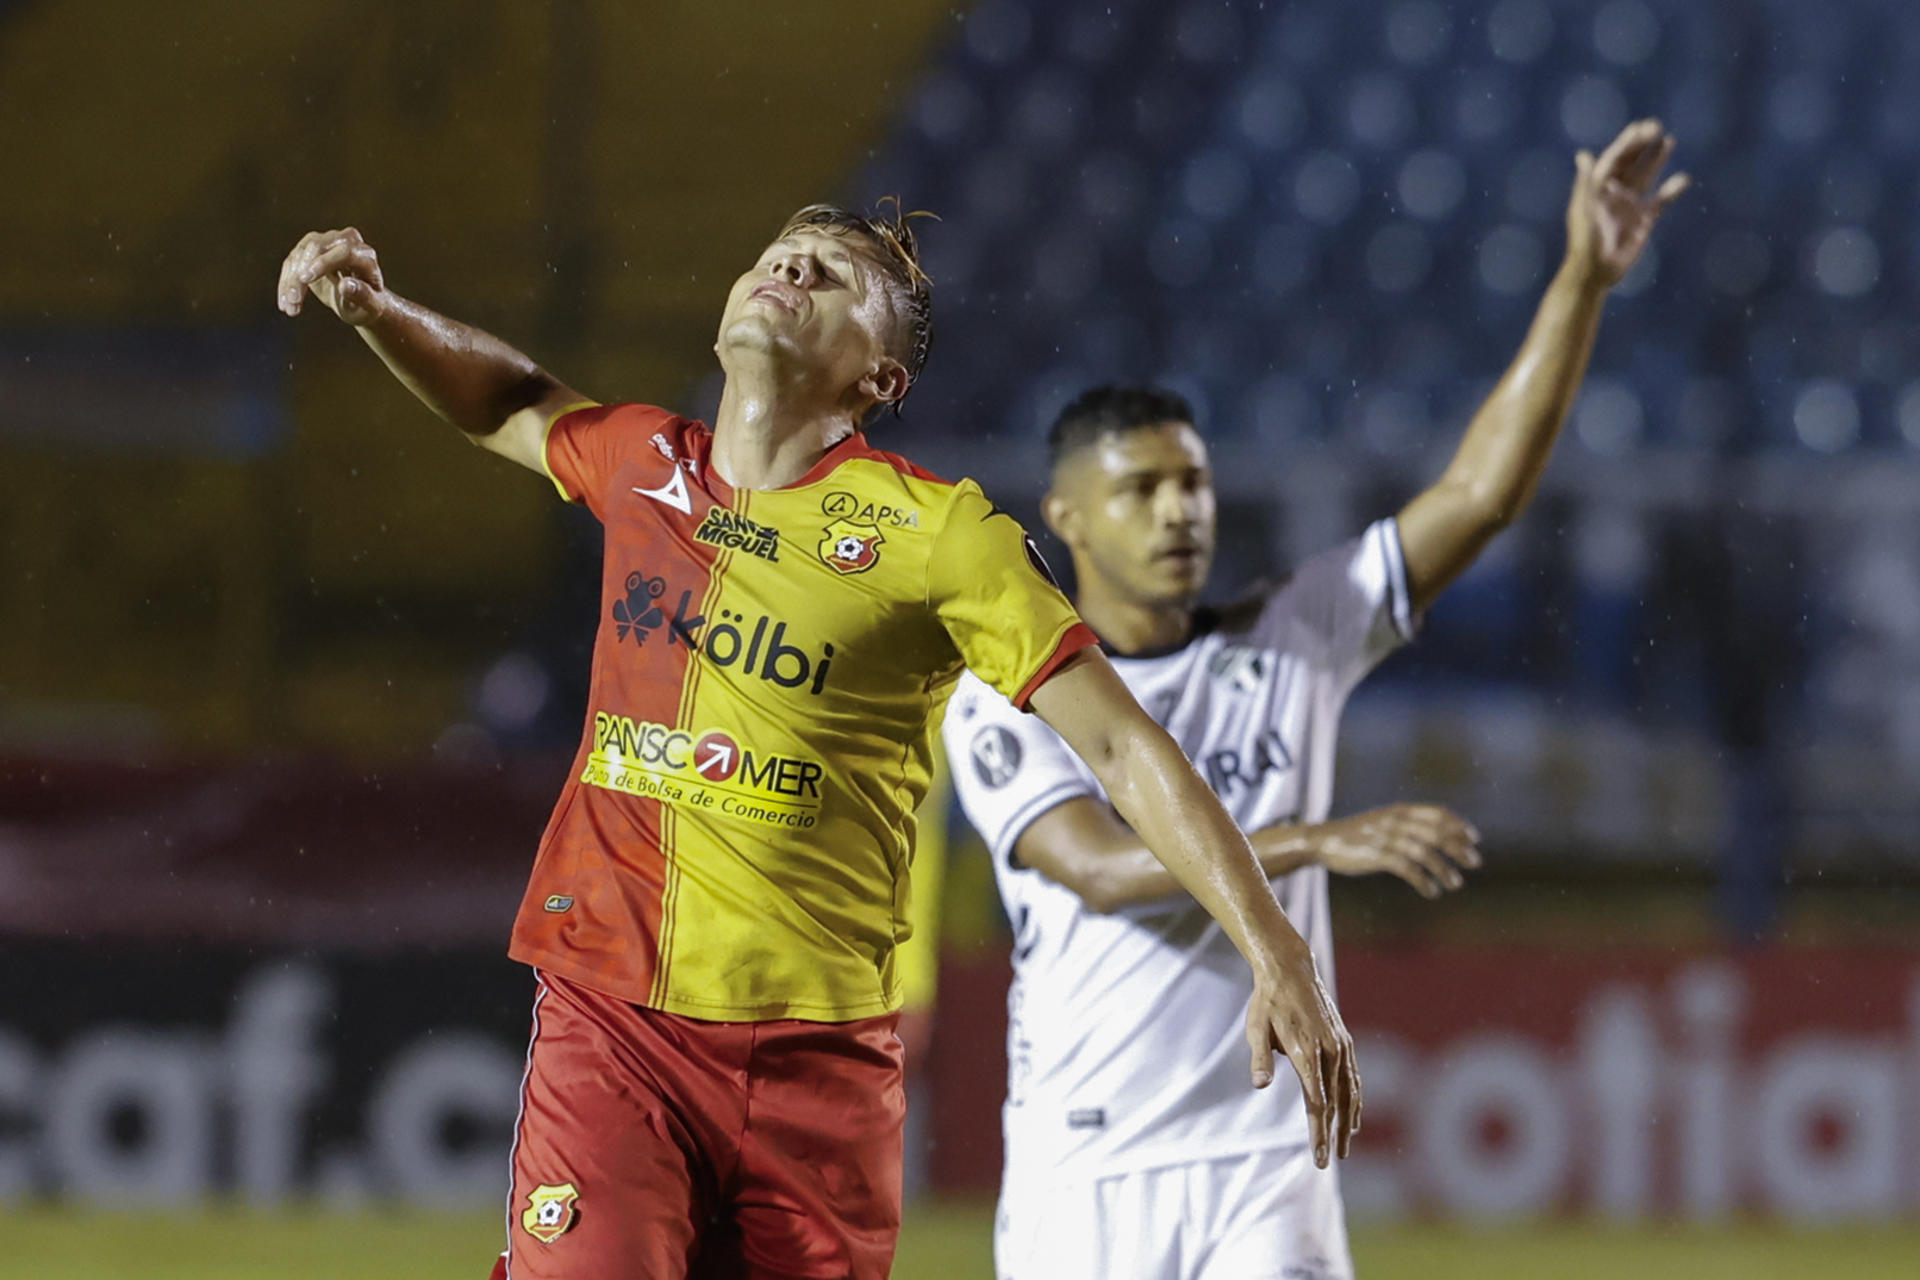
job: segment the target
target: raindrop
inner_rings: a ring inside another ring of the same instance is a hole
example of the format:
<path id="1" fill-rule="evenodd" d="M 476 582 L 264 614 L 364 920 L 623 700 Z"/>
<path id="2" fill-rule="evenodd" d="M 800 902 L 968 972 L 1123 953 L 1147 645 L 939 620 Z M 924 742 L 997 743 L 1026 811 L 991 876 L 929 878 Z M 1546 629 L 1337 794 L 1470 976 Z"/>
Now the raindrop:
<path id="1" fill-rule="evenodd" d="M 1147 255 L 1149 269 L 1162 284 L 1176 288 L 1192 286 L 1204 279 L 1211 262 L 1210 240 L 1204 228 L 1197 223 L 1186 219 L 1175 219 L 1157 227 L 1148 242 Z"/>

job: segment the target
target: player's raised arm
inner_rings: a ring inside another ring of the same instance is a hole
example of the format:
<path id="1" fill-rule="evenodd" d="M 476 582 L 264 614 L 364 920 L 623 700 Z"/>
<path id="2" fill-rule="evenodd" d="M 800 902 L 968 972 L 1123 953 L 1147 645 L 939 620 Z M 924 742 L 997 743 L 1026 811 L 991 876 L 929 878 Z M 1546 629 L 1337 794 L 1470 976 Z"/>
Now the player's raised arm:
<path id="1" fill-rule="evenodd" d="M 438 314 L 387 289 L 373 249 L 354 228 L 305 234 L 285 259 L 279 274 L 277 304 L 288 316 L 298 315 L 309 292 L 359 333 L 403 384 L 433 411 L 467 435 L 475 443 L 545 476 L 544 445 L 547 426 L 554 413 L 587 401 L 515 349 L 491 335 Z"/>
<path id="2" fill-rule="evenodd" d="M 1659 181 L 1675 142 L 1654 119 L 1629 124 L 1597 159 L 1582 150 L 1566 217 L 1568 240 L 1564 262 L 1547 290 L 1521 348 L 1491 395 L 1476 413 L 1453 460 L 1436 484 L 1413 499 L 1398 517 L 1413 608 L 1423 610 L 1469 566 L 1488 542 L 1519 515 L 1532 495 L 1583 378 L 1608 290 L 1634 265 L 1660 215 L 1690 184 L 1684 173 Z"/>
<path id="3" fill-rule="evenodd" d="M 1253 1080 L 1259 1088 L 1271 1082 L 1273 1048 L 1283 1050 L 1299 1076 L 1307 1108 L 1316 1162 L 1324 1166 L 1333 1150 L 1346 1156 L 1360 1113 L 1360 1085 L 1351 1038 L 1317 974 L 1310 950 L 1282 911 L 1247 840 L 1172 740 L 1138 705 L 1102 654 L 1085 648 L 1031 693 L 1030 705 L 1092 769 L 1122 817 L 1221 926 L 1252 968 L 1255 986 L 1246 1028 L 1253 1053 Z"/>
<path id="4" fill-rule="evenodd" d="M 1429 899 L 1465 886 L 1464 872 L 1481 866 L 1477 831 L 1462 818 L 1439 805 L 1397 804 L 1317 824 L 1278 823 L 1247 833 L 1255 857 L 1268 877 L 1278 877 L 1315 863 L 1341 875 L 1392 874 Z M 1061 802 L 1034 819 L 1018 836 L 1013 849 L 1020 863 L 1072 891 L 1094 912 L 1109 913 L 1185 894 L 1180 880 L 1104 802 L 1091 796 L 1081 796 Z"/>

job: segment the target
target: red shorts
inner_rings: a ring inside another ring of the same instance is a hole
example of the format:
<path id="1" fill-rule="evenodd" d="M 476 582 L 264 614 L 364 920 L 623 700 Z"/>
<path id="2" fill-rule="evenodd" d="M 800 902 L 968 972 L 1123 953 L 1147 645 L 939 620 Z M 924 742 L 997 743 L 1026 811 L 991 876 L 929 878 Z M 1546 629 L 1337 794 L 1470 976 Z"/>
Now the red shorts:
<path id="1" fill-rule="evenodd" d="M 509 1280 L 734 1280 L 886 1280 L 900 1222 L 904 1096 L 896 1014 L 842 1024 L 786 1020 L 755 1023 L 706 1022 L 637 1006 L 544 973 L 534 1003 L 533 1033 L 513 1149 L 507 1249 L 494 1273 Z"/>

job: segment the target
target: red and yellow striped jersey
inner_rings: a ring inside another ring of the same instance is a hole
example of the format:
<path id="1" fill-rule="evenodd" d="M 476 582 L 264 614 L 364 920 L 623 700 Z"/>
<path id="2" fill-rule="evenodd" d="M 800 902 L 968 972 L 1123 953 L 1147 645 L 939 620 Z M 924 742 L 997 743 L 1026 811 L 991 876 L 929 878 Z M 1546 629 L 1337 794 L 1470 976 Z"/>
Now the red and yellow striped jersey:
<path id="1" fill-rule="evenodd" d="M 1062 661 L 1095 639 L 1047 574 L 1022 529 L 971 482 L 947 483 L 852 435 L 791 487 L 736 492 L 709 468 L 710 430 L 656 408 L 625 405 L 567 411 L 549 427 L 546 466 L 564 496 L 587 504 L 606 526 L 604 585 L 585 739 L 541 844 L 510 947 L 513 957 L 638 1004 L 710 1020 L 859 1020 L 900 1006 L 895 947 L 906 935 L 914 811 L 929 785 L 929 735 L 963 666 L 1021 704 Z"/>

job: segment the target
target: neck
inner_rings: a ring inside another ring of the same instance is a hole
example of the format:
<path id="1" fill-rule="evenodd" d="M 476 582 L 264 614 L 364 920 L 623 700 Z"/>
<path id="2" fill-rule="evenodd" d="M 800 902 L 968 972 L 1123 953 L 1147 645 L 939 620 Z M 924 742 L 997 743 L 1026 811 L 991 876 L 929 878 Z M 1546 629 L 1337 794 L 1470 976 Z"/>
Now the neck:
<path id="1" fill-rule="evenodd" d="M 1123 596 L 1082 565 L 1076 565 L 1076 576 L 1080 585 L 1075 604 L 1084 621 L 1110 646 L 1122 655 L 1180 645 L 1192 632 L 1193 614 L 1191 602 L 1145 603 Z"/>
<path id="2" fill-rule="evenodd" d="M 711 466 L 734 489 L 772 489 L 792 484 L 806 474 L 832 446 L 853 433 L 857 424 L 844 409 L 816 404 L 770 377 L 749 372 L 729 371 L 715 420 Z"/>

